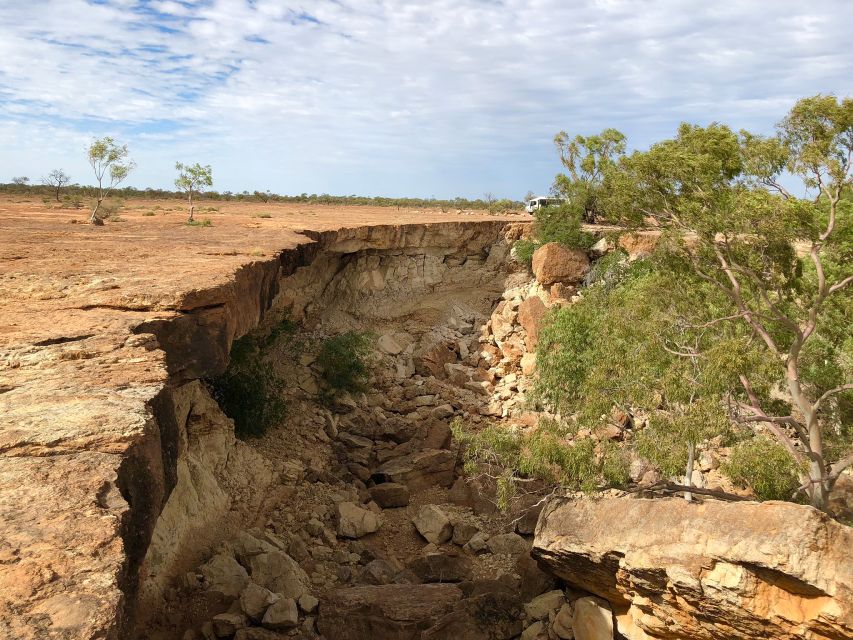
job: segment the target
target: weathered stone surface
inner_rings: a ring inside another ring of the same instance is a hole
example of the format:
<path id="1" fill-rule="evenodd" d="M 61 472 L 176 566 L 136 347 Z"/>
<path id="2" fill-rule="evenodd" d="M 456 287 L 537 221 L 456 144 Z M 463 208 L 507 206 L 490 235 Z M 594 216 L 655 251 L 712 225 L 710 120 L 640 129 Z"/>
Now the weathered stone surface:
<path id="1" fill-rule="evenodd" d="M 577 640 L 613 640 L 614 633 L 613 626 L 613 615 L 608 602 L 600 598 L 590 597 L 581 597 L 573 603 L 572 631 Z"/>
<path id="2" fill-rule="evenodd" d="M 426 449 L 415 453 L 390 460 L 380 466 L 376 473 L 384 479 L 408 486 L 411 491 L 417 491 L 433 486 L 450 486 L 453 480 L 455 461 L 455 455 L 450 451 L 441 449 L 437 450 Z"/>
<path id="3" fill-rule="evenodd" d="M 420 640 L 422 632 L 431 627 L 443 616 L 451 611 L 455 604 L 462 599 L 462 592 L 456 585 L 442 584 L 425 585 L 391 585 L 356 587 L 334 591 L 321 603 L 317 626 L 327 640 L 362 640 L 369 638 L 388 640 Z"/>
<path id="4" fill-rule="evenodd" d="M 520 535 L 513 533 L 497 534 L 489 538 L 488 543 L 489 550 L 494 554 L 517 555 L 521 555 L 527 553 L 529 549 L 528 543 Z"/>
<path id="5" fill-rule="evenodd" d="M 563 640 L 574 640 L 574 632 L 572 624 L 573 620 L 573 609 L 571 603 L 564 603 L 561 607 L 554 618 L 552 628 L 557 637 Z"/>
<path id="6" fill-rule="evenodd" d="M 212 620 L 213 630 L 217 637 L 232 637 L 238 630 L 248 626 L 248 621 L 244 615 L 237 613 L 224 613 L 213 616 Z"/>
<path id="7" fill-rule="evenodd" d="M 505 220 L 476 215 L 461 222 L 455 214 L 417 213 L 358 212 L 351 220 L 352 228 L 340 229 L 340 214 L 311 216 L 309 234 L 296 233 L 307 221 L 286 216 L 247 226 L 245 215 L 222 214 L 204 234 L 174 228 L 168 217 L 130 217 L 118 228 L 67 224 L 78 212 L 53 211 L 48 215 L 1 215 L 0 304 L 4 331 L 0 332 L 0 361 L 16 363 L 0 371 L 0 535 L 15 559 L 0 563 L 0 634 L 21 639 L 61 634 L 74 639 L 126 634 L 138 608 L 133 586 L 141 583 L 139 594 L 159 596 L 172 564 L 191 544 L 201 558 L 222 541 L 217 519 L 232 506 L 230 478 L 213 493 L 204 491 L 224 470 L 202 466 L 215 457 L 229 465 L 240 458 L 237 491 L 264 490 L 245 469 L 253 470 L 239 443 L 230 448 L 202 446 L 187 458 L 183 417 L 172 408 L 172 391 L 184 383 L 222 372 L 232 343 L 256 325 L 273 304 L 285 277 L 300 285 L 305 271 L 307 296 L 289 290 L 297 320 L 304 319 L 306 306 L 318 304 L 315 264 L 333 269 L 340 255 L 369 250 L 413 250 L 449 248 L 426 260 L 411 255 L 412 274 L 384 284 L 399 299 L 401 314 L 441 280 L 498 291 L 504 276 L 498 264 L 469 261 L 457 268 L 442 267 L 440 254 L 500 255 L 489 247 L 503 243 Z M 343 281 L 332 286 L 322 304 L 356 300 Z M 61 238 L 62 252 L 50 238 Z M 205 472 L 203 485 L 192 484 Z"/>
<path id="8" fill-rule="evenodd" d="M 413 523 L 420 534 L 429 542 L 436 544 L 441 544 L 451 539 L 453 532 L 453 527 L 451 523 L 450 518 L 439 506 L 430 504 L 421 507 L 417 513 L 412 519 Z"/>
<path id="9" fill-rule="evenodd" d="M 262 625 L 270 629 L 281 629 L 292 628 L 298 624 L 298 610 L 296 602 L 293 598 L 286 597 L 279 600 L 270 606 L 266 611 L 262 620 Z"/>
<path id="10" fill-rule="evenodd" d="M 338 535 L 347 538 L 356 539 L 378 531 L 382 524 L 381 516 L 352 502 L 342 502 L 337 505 L 338 517 Z"/>
<path id="11" fill-rule="evenodd" d="M 253 620 L 258 621 L 262 619 L 266 609 L 280 599 L 280 596 L 254 583 L 249 583 L 240 594 L 239 599 L 241 609 L 247 616 Z"/>
<path id="12" fill-rule="evenodd" d="M 225 554 L 218 554 L 213 557 L 199 569 L 204 579 L 207 590 L 213 592 L 218 593 L 227 598 L 236 598 L 249 582 L 249 577 L 246 571 L 232 556 Z"/>
<path id="13" fill-rule="evenodd" d="M 547 313 L 547 308 L 538 296 L 531 296 L 526 299 L 520 304 L 518 312 L 518 318 L 521 325 L 524 329 L 527 336 L 525 344 L 528 351 L 534 351 L 538 343 L 539 333 L 542 327 L 544 319 Z"/>
<path id="14" fill-rule="evenodd" d="M 277 551 L 256 555 L 250 558 L 248 565 L 253 581 L 273 592 L 288 598 L 297 598 L 304 593 L 309 582 L 306 573 L 290 556 L 283 552 Z"/>
<path id="15" fill-rule="evenodd" d="M 390 482 L 392 483 L 382 483 L 369 488 L 369 492 L 372 499 L 382 508 L 396 508 L 403 507 L 409 504 L 410 494 L 408 487 L 401 484 Z"/>
<path id="16" fill-rule="evenodd" d="M 552 590 L 536 597 L 532 600 L 524 605 L 525 612 L 529 618 L 538 620 L 547 618 L 551 612 L 555 611 L 562 607 L 565 602 L 565 596 L 561 590 Z"/>
<path id="17" fill-rule="evenodd" d="M 472 565 L 470 560 L 465 556 L 458 553 L 430 553 L 425 555 L 417 557 L 408 564 L 408 568 L 424 583 L 453 583 L 472 579 Z"/>
<path id="18" fill-rule="evenodd" d="M 480 590 L 454 605 L 454 610 L 443 617 L 433 626 L 420 635 L 420 640 L 509 640 L 516 637 L 522 631 L 521 610 L 516 596 L 511 590 L 490 588 Z"/>
<path id="19" fill-rule="evenodd" d="M 538 282 L 543 285 L 550 285 L 557 282 L 574 283 L 582 281 L 591 266 L 586 252 L 578 249 L 569 249 L 555 242 L 551 242 L 540 247 L 534 252 L 532 260 L 532 268 Z"/>
<path id="20" fill-rule="evenodd" d="M 616 612 L 620 632 L 630 638 L 654 637 L 704 640 L 721 636 L 735 640 L 770 636 L 782 640 L 817 637 L 838 638 L 853 636 L 853 531 L 810 507 L 787 503 L 727 503 L 710 500 L 697 504 L 678 499 L 607 498 L 596 500 L 553 500 L 544 510 L 537 527 L 533 555 L 567 583 L 607 599 Z"/>

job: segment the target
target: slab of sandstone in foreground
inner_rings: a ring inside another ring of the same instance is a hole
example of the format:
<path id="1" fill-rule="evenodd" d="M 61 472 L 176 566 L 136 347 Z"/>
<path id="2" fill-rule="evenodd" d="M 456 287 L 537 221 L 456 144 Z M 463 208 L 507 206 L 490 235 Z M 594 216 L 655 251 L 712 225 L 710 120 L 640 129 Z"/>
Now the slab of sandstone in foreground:
<path id="1" fill-rule="evenodd" d="M 707 501 L 700 505 L 676 498 L 658 499 L 608 498 L 600 499 L 555 499 L 544 509 L 537 527 L 532 555 L 569 584 L 608 599 L 615 612 L 620 633 L 631 640 L 657 638 L 694 640 L 771 638 L 779 640 L 807 639 L 844 639 L 853 637 L 853 530 L 810 507 L 781 502 L 758 503 Z"/>

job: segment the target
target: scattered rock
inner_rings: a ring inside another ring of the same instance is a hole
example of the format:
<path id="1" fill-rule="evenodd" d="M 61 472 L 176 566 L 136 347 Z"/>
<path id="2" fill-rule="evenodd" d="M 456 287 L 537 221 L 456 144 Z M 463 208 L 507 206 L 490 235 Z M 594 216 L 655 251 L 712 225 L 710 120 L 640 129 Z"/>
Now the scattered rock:
<path id="1" fill-rule="evenodd" d="M 419 533 L 429 542 L 436 544 L 441 544 L 450 540 L 453 533 L 453 527 L 447 514 L 439 507 L 435 505 L 424 505 L 418 512 L 412 520 Z"/>
<path id="2" fill-rule="evenodd" d="M 249 567 L 253 581 L 269 590 L 286 598 L 297 598 L 304 593 L 309 582 L 308 577 L 299 565 L 289 556 L 285 552 L 275 551 L 252 557 L 249 562 Z"/>
<path id="3" fill-rule="evenodd" d="M 478 532 L 472 536 L 470 540 L 464 545 L 465 549 L 475 554 L 480 554 L 488 551 L 488 542 L 489 538 L 488 535 L 483 532 Z"/>
<path id="4" fill-rule="evenodd" d="M 338 535 L 347 538 L 356 539 L 377 531 L 382 526 L 382 521 L 381 517 L 372 511 L 361 507 L 351 502 L 342 502 L 337 505 L 338 515 Z"/>
<path id="5" fill-rule="evenodd" d="M 560 590 L 552 590 L 538 596 L 523 606 L 529 618 L 537 620 L 541 620 L 547 618 L 551 612 L 555 611 L 560 608 L 565 604 L 565 598 L 564 593 Z"/>
<path id="6" fill-rule="evenodd" d="M 301 596 L 298 600 L 298 604 L 300 609 L 306 613 L 312 613 L 318 608 L 319 601 L 316 597 L 310 594 L 306 593 Z"/>
<path id="7" fill-rule="evenodd" d="M 381 480 L 394 482 L 407 485 L 411 491 L 418 491 L 435 485 L 447 487 L 453 483 L 455 460 L 455 454 L 450 451 L 442 449 L 436 450 L 427 449 L 407 455 L 392 459 L 380 466 L 376 474 Z"/>
<path id="8" fill-rule="evenodd" d="M 298 623 L 298 612 L 297 605 L 294 599 L 290 598 L 282 598 L 267 609 L 262 621 L 263 626 L 272 629 L 285 629 L 295 627 Z"/>
<path id="9" fill-rule="evenodd" d="M 410 495 L 408 487 L 398 483 L 390 482 L 376 485 L 368 489 L 371 497 L 378 505 L 384 509 L 389 508 L 397 508 L 409 505 Z"/>
<path id="10" fill-rule="evenodd" d="M 363 586 L 337 590 L 330 593 L 321 605 L 317 625 L 319 632 L 328 640 L 362 640 L 369 638 L 392 640 L 420 640 L 422 631 L 430 628 L 443 616 L 451 611 L 456 603 L 462 599 L 463 594 L 457 586 L 448 584 L 430 584 L 426 585 L 401 585 Z"/>
<path id="11" fill-rule="evenodd" d="M 418 577 L 423 583 L 453 583 L 471 579 L 472 573 L 471 561 L 466 557 L 457 553 L 431 553 L 416 558 L 408 564 L 408 569 Z"/>
<path id="12" fill-rule="evenodd" d="M 544 625 L 542 621 L 537 621 L 527 627 L 521 635 L 521 640 L 539 640 L 542 638 L 547 638 Z"/>
<path id="13" fill-rule="evenodd" d="M 241 610 L 250 618 L 256 621 L 260 621 L 268 607 L 280 599 L 280 596 L 254 583 L 250 582 L 243 590 L 240 594 L 239 599 Z"/>
<path id="14" fill-rule="evenodd" d="M 500 534 L 490 537 L 487 544 L 490 551 L 494 554 L 502 554 L 515 556 L 525 554 L 530 550 L 528 544 L 522 537 L 515 533 Z"/>
<path id="15" fill-rule="evenodd" d="M 579 640 L 613 640 L 613 616 L 608 602 L 600 598 L 592 597 L 581 597 L 573 603 L 572 629 L 575 637 Z"/>
<path id="16" fill-rule="evenodd" d="M 249 581 L 249 576 L 245 569 L 231 556 L 226 554 L 218 554 L 213 557 L 199 569 L 204 578 L 208 591 L 218 593 L 227 598 L 237 598 Z"/>
<path id="17" fill-rule="evenodd" d="M 214 616 L 211 620 L 214 632 L 217 637 L 231 638 L 238 630 L 248 626 L 248 620 L 244 615 L 237 613 L 223 613 Z"/>
<path id="18" fill-rule="evenodd" d="M 556 615 L 552 624 L 552 629 L 561 640 L 574 640 L 574 633 L 572 624 L 573 620 L 573 609 L 571 603 L 564 603 Z"/>
<path id="19" fill-rule="evenodd" d="M 465 520 L 459 519 L 454 519 L 452 523 L 453 530 L 452 541 L 454 544 L 462 546 L 469 542 L 473 536 L 479 532 L 479 528 L 474 524 Z"/>

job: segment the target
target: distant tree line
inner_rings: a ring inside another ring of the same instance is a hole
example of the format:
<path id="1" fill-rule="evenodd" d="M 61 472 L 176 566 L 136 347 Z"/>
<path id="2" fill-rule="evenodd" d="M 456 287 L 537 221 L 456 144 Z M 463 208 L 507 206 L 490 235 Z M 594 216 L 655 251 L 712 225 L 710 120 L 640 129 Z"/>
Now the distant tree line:
<path id="1" fill-rule="evenodd" d="M 489 199 L 485 198 L 471 199 L 459 197 L 451 199 L 391 197 L 303 193 L 296 195 L 279 194 L 268 191 L 245 191 L 239 192 L 207 190 L 195 192 L 195 199 L 201 201 L 272 202 L 337 205 L 373 206 L 404 208 L 426 208 L 450 210 L 465 209 L 498 212 L 517 210 L 524 206 L 521 202 L 509 199 Z M 147 188 L 123 187 L 111 189 L 110 196 L 123 198 L 170 199 L 187 199 L 186 190 L 176 190 Z M 58 186 L 50 184 L 31 184 L 19 181 L 23 178 L 15 178 L 19 182 L 0 183 L 0 193 L 33 195 L 45 197 L 56 197 Z M 68 197 L 97 198 L 98 187 L 67 182 L 67 176 L 63 173 L 63 184 L 58 187 Z"/>

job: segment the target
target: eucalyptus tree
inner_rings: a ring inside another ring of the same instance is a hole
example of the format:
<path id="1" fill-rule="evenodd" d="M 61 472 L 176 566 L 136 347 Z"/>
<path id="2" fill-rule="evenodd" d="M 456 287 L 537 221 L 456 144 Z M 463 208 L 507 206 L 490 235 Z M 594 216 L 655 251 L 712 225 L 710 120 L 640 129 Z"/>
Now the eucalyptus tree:
<path id="1" fill-rule="evenodd" d="M 90 218 L 90 223 L 97 225 L 104 224 L 98 214 L 103 201 L 115 187 L 126 179 L 136 166 L 135 162 L 129 158 L 127 145 L 118 145 L 112 137 L 107 136 L 92 141 L 87 150 L 87 159 L 94 172 L 97 184 L 96 189 L 96 202 Z"/>
<path id="2" fill-rule="evenodd" d="M 198 163 L 191 165 L 185 165 L 177 161 L 175 167 L 178 172 L 178 178 L 174 181 L 177 188 L 187 193 L 189 210 L 188 223 L 194 222 L 194 195 L 200 192 L 202 187 L 211 187 L 213 183 L 212 176 L 212 170 L 210 165 L 203 166 Z"/>
<path id="3" fill-rule="evenodd" d="M 853 464 L 850 442 L 853 359 L 853 339 L 849 336 L 853 255 L 853 161 L 853 99 L 819 95 L 799 100 L 778 126 L 775 136 L 764 137 L 714 124 L 705 127 L 682 124 L 675 137 L 620 159 L 604 170 L 599 202 L 610 217 L 636 224 L 653 218 L 664 232 L 663 247 L 671 263 L 716 291 L 727 304 L 711 319 L 696 320 L 713 336 L 739 328 L 738 343 L 761 354 L 760 367 L 731 362 L 739 380 L 729 393 L 730 416 L 741 423 L 762 425 L 783 445 L 802 470 L 800 491 L 816 508 L 827 509 L 828 496 L 842 471 Z M 784 184 L 787 173 L 800 179 L 808 193 L 798 196 Z M 756 367 L 771 376 L 756 380 Z M 695 288 L 680 291 L 688 299 Z"/>

